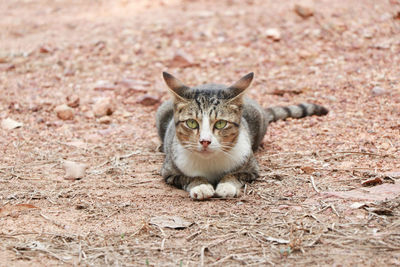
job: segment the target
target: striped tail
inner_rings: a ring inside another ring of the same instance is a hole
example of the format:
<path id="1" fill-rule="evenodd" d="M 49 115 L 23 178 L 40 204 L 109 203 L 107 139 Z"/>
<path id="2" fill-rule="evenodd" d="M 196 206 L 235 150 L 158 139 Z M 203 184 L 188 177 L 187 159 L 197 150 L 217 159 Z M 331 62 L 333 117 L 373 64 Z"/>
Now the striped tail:
<path id="1" fill-rule="evenodd" d="M 321 116 L 328 114 L 329 110 L 324 107 L 319 105 L 307 103 L 303 103 L 298 105 L 283 106 L 285 107 L 278 106 L 265 109 L 266 115 L 269 122 L 273 122 L 279 120 L 284 120 L 288 118 L 301 118 L 314 115 Z"/>

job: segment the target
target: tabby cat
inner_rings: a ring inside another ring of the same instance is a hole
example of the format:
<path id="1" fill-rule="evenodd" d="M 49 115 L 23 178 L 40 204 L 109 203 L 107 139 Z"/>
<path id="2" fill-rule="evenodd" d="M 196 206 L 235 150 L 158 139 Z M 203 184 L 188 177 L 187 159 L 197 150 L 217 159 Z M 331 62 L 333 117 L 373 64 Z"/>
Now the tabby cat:
<path id="1" fill-rule="evenodd" d="M 259 146 L 265 134 L 269 123 L 290 117 L 297 118 L 314 115 L 322 116 L 328 113 L 327 109 L 321 106 L 307 103 L 282 107 L 275 107 L 264 109 L 254 101 L 244 96 L 246 90 L 252 81 L 254 74 L 250 72 L 231 86 L 227 86 L 216 84 L 206 84 L 190 88 L 168 73 L 164 72 L 163 77 L 174 98 L 164 103 L 159 107 L 156 116 L 156 124 L 159 136 L 163 144 L 162 149 L 166 155 L 161 173 L 166 183 L 188 191 L 191 198 L 198 200 L 208 199 L 214 196 L 223 198 L 234 197 L 238 196 L 244 183 L 254 181 L 258 176 L 258 166 L 253 153 Z"/>

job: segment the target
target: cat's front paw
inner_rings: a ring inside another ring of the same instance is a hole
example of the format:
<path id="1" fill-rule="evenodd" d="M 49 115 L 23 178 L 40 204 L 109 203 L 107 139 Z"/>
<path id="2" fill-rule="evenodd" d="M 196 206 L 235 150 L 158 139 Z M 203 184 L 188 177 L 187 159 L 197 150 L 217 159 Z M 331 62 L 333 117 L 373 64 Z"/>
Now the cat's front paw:
<path id="1" fill-rule="evenodd" d="M 240 188 L 237 188 L 234 184 L 227 182 L 223 183 L 218 184 L 218 185 L 215 192 L 217 197 L 225 198 L 236 197 L 238 196 L 240 192 Z"/>
<path id="2" fill-rule="evenodd" d="M 191 189 L 190 190 L 190 197 L 195 200 L 204 200 L 212 197 L 213 196 L 215 191 L 214 190 L 213 186 L 210 184 L 201 184 L 196 186 L 195 186 Z"/>

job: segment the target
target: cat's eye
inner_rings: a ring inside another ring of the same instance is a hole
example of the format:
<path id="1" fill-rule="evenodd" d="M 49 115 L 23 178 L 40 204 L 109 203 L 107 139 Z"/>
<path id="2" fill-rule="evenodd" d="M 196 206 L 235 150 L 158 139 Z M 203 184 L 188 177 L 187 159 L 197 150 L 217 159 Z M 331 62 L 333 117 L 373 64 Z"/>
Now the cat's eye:
<path id="1" fill-rule="evenodd" d="M 190 128 L 193 129 L 197 129 L 199 125 L 197 121 L 193 119 L 190 119 L 186 121 L 186 125 Z"/>
<path id="2" fill-rule="evenodd" d="M 214 127 L 217 129 L 221 129 L 225 128 L 226 124 L 227 126 L 227 121 L 223 120 L 219 120 L 215 123 Z"/>

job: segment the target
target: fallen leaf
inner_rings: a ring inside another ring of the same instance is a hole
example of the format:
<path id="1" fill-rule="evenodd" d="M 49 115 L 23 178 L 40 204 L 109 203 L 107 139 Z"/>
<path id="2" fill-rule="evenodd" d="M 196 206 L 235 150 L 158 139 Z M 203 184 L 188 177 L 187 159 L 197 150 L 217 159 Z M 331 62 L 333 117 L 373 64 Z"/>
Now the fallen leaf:
<path id="1" fill-rule="evenodd" d="M 141 96 L 136 102 L 137 103 L 146 106 L 151 106 L 159 103 L 160 102 L 160 98 L 146 94 L 146 95 Z"/>
<path id="2" fill-rule="evenodd" d="M 395 179 L 400 179 L 400 170 L 398 171 L 385 172 L 384 175 L 385 177 L 389 177 Z"/>
<path id="3" fill-rule="evenodd" d="M 268 236 L 269 237 L 265 237 L 266 242 L 267 241 L 274 242 L 281 244 L 289 244 L 289 240 L 281 239 Z"/>
<path id="4" fill-rule="evenodd" d="M 0 71 L 9 71 L 15 69 L 15 65 L 14 64 L 6 63 L 0 63 Z"/>
<path id="5" fill-rule="evenodd" d="M 305 174 L 311 174 L 316 171 L 315 170 L 315 169 L 309 166 L 304 166 L 300 168 Z"/>
<path id="6" fill-rule="evenodd" d="M 376 208 L 374 207 L 371 208 L 366 208 L 366 210 L 370 211 L 368 212 L 372 212 L 379 215 L 392 216 L 394 215 L 392 210 L 391 210 L 387 208 L 379 207 Z"/>
<path id="7" fill-rule="evenodd" d="M 84 177 L 85 176 L 87 167 L 88 167 L 87 164 L 70 161 L 64 161 L 63 166 L 66 173 L 65 175 L 65 179 L 70 180 L 78 180 Z"/>
<path id="8" fill-rule="evenodd" d="M 180 50 L 178 50 L 175 54 L 173 58 L 171 60 L 169 66 L 172 68 L 183 68 L 190 67 L 198 65 L 200 65 L 193 62 L 193 58 L 188 54 Z"/>
<path id="9" fill-rule="evenodd" d="M 360 188 L 348 191 L 338 191 L 322 192 L 321 195 L 327 198 L 333 197 L 345 199 L 365 200 L 370 201 L 380 201 L 389 200 L 395 198 L 400 195 L 400 183 L 390 184 L 391 183 L 386 183 L 380 185 L 369 188 Z"/>
<path id="10" fill-rule="evenodd" d="M 76 148 L 87 149 L 88 146 L 87 143 L 84 142 L 80 140 L 76 140 L 74 141 L 64 143 L 67 144 L 65 145 L 76 147 Z"/>
<path id="11" fill-rule="evenodd" d="M 8 205 L 8 204 L 0 208 L 0 216 L 6 216 L 11 215 L 15 213 L 27 210 L 34 209 L 39 209 L 39 208 L 31 204 L 25 204 L 21 203 L 23 204 Z"/>
<path id="12" fill-rule="evenodd" d="M 183 229 L 188 227 L 192 225 L 193 223 L 185 220 L 180 217 L 176 216 L 158 216 L 151 218 L 150 223 L 151 224 L 159 226 L 159 227 L 177 229 Z"/>
<path id="13" fill-rule="evenodd" d="M 269 94 L 281 96 L 284 96 L 286 94 L 291 94 L 298 95 L 304 92 L 302 90 L 294 89 L 293 90 L 289 89 L 280 89 L 276 88 L 278 89 L 274 89 L 270 92 L 267 93 Z"/>
<path id="14" fill-rule="evenodd" d="M 3 119 L 1 125 L 3 126 L 1 127 L 7 130 L 10 130 L 22 127 L 23 125 L 23 123 L 18 122 L 10 118 L 5 118 L 7 119 Z"/>
<path id="15" fill-rule="evenodd" d="M 47 53 L 51 52 L 51 50 L 48 46 L 44 45 L 40 47 L 39 50 L 40 53 Z"/>
<path id="16" fill-rule="evenodd" d="M 115 85 L 107 81 L 101 80 L 98 80 L 94 86 L 94 90 L 99 91 L 111 91 L 115 89 Z"/>
<path id="17" fill-rule="evenodd" d="M 117 85 L 119 85 L 128 88 L 134 88 L 140 86 L 150 86 L 151 84 L 151 83 L 147 81 L 139 80 L 125 78 L 118 81 L 117 80 Z"/>
<path id="18" fill-rule="evenodd" d="M 375 186 L 383 183 L 382 179 L 378 177 L 375 177 L 375 178 L 367 180 L 362 182 L 361 185 L 365 187 Z"/>
<path id="19" fill-rule="evenodd" d="M 146 93 L 148 92 L 147 88 L 150 84 L 149 82 L 145 81 L 129 79 L 123 79 L 115 83 L 119 86 L 122 87 L 122 91 L 121 93 L 125 98 L 130 96 L 136 93 Z"/>
<path id="20" fill-rule="evenodd" d="M 350 208 L 355 209 L 357 209 L 365 207 L 370 203 L 372 202 L 355 202 L 351 204 L 350 207 Z"/>

